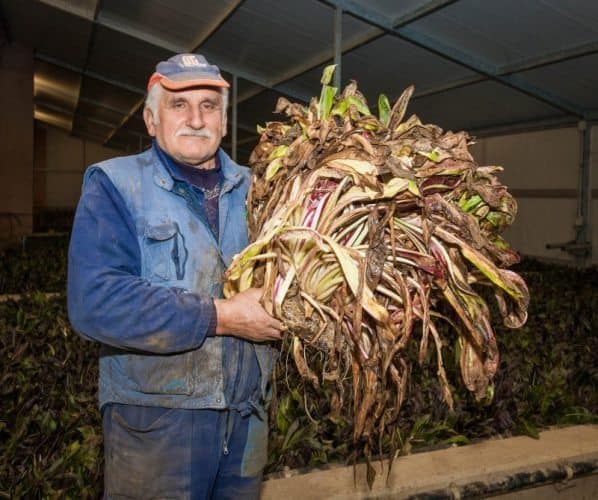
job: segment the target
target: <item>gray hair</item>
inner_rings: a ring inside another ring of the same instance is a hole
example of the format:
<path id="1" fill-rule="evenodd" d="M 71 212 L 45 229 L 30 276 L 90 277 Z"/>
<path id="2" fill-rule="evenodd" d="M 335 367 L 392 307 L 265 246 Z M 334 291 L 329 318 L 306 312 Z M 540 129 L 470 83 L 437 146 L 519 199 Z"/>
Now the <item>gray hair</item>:
<path id="1" fill-rule="evenodd" d="M 159 124 L 158 104 L 162 93 L 162 86 L 159 84 L 154 84 L 150 89 L 146 97 L 145 104 L 145 108 L 149 109 L 153 116 L 154 123 Z M 229 96 L 229 88 L 219 88 L 222 98 L 222 120 L 226 121 Z"/>

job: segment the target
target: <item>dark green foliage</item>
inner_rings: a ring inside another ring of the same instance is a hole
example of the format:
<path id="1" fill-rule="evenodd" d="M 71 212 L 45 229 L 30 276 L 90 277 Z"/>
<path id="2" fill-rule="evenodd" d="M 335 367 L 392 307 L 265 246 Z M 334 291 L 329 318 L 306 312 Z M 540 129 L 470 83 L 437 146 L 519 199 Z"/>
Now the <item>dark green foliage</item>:
<path id="1" fill-rule="evenodd" d="M 60 297 L 50 299 L 35 293 L 20 301 L 0 302 L 0 498 L 97 498 L 102 492 L 102 449 L 100 420 L 97 408 L 97 346 L 76 336 L 68 324 L 64 297 L 66 241 L 52 243 L 49 250 L 20 248 L 4 251 L 0 267 L 0 288 L 4 294 L 26 290 L 61 291 Z M 528 323 L 518 331 L 496 327 L 501 363 L 495 381 L 493 400 L 478 404 L 462 385 L 453 341 L 443 347 L 446 370 L 455 395 L 455 411 L 449 413 L 440 393 L 433 349 L 422 367 L 414 363 L 409 389 L 396 430 L 381 443 L 385 452 L 405 453 L 477 440 L 498 435 L 535 434 L 548 425 L 598 423 L 598 268 L 581 271 L 526 260 L 517 269 L 528 282 L 531 298 Z M 353 448 L 350 412 L 330 419 L 328 402 L 305 385 L 294 370 L 294 363 L 282 357 L 277 367 L 277 397 L 271 422 L 269 472 L 290 468 L 312 467 L 334 462 L 361 460 Z M 447 328 L 441 336 L 454 341 L 456 335 Z M 411 354 L 417 360 L 417 345 Z M 307 402 L 308 414 L 303 409 Z"/>
<path id="2" fill-rule="evenodd" d="M 2 363 L 0 370 L 0 498 L 97 498 L 101 491 L 101 463 L 102 451 L 101 428 L 96 398 L 97 378 L 97 347 L 79 338 L 70 328 L 67 320 L 64 294 L 57 298 L 47 298 L 39 292 L 17 301 L 0 302 L 0 356 Z"/>
<path id="3" fill-rule="evenodd" d="M 423 366 L 414 365 L 407 396 L 394 435 L 388 436 L 382 447 L 385 452 L 408 453 L 415 449 L 425 449 L 468 442 L 494 436 L 526 435 L 537 436 L 540 429 L 553 425 L 598 423 L 598 269 L 577 270 L 528 260 L 518 266 L 529 287 L 531 299 L 528 322 L 520 329 L 514 331 L 497 324 L 496 331 L 501 361 L 494 383 L 494 398 L 478 404 L 461 382 L 454 342 L 443 346 L 445 365 L 454 394 L 455 408 L 451 413 L 444 404 L 436 374 L 435 354 L 431 351 Z M 314 392 L 304 384 L 290 363 L 278 363 L 278 371 L 286 375 L 278 377 L 278 416 L 271 420 L 269 472 L 280 470 L 286 465 L 293 467 L 313 467 L 325 461 L 355 459 L 346 450 L 351 442 L 351 427 L 343 420 L 332 421 L 327 417 L 328 403 L 317 399 Z M 447 327 L 442 333 L 442 338 L 456 340 L 456 335 Z M 301 409 L 305 399 L 310 415 Z M 409 354 L 417 359 L 416 351 Z"/>
<path id="4" fill-rule="evenodd" d="M 0 294 L 14 294 L 26 292 L 33 292 L 39 290 L 45 292 L 64 292 L 66 284 L 66 272 L 68 237 L 63 235 L 57 235 L 52 237 L 26 239 L 23 245 L 5 248 L 0 250 Z"/>

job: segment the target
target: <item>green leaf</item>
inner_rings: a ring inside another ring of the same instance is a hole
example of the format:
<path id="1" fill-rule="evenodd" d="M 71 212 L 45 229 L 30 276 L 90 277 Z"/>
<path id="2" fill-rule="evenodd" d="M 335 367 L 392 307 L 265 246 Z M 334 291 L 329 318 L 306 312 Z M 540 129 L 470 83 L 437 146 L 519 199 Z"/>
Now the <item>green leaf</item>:
<path id="1" fill-rule="evenodd" d="M 336 94 L 338 89 L 327 85 L 323 85 L 318 108 L 318 119 L 325 120 L 329 117 Z"/>
<path id="2" fill-rule="evenodd" d="M 275 147 L 271 152 L 268 158 L 270 160 L 276 159 L 284 156 L 288 150 L 289 146 L 284 144 Z"/>
<path id="3" fill-rule="evenodd" d="M 436 162 L 439 160 L 440 156 L 437 150 L 433 150 L 428 152 L 421 151 L 417 152 L 421 155 L 424 156 L 430 160 L 431 161 Z"/>
<path id="4" fill-rule="evenodd" d="M 283 165 L 282 158 L 278 157 L 271 161 L 268 165 L 264 176 L 266 180 L 270 180 L 273 178 Z"/>
<path id="5" fill-rule="evenodd" d="M 526 435 L 535 439 L 539 439 L 539 431 L 537 427 L 533 424 L 529 422 L 522 418 L 519 423 L 518 429 L 522 434 Z"/>
<path id="6" fill-rule="evenodd" d="M 410 179 L 408 182 L 408 191 L 415 195 L 415 196 L 420 197 L 422 196 L 420 191 L 415 180 Z"/>
<path id="7" fill-rule="evenodd" d="M 298 417 L 297 419 L 292 422 L 288 430 L 286 435 L 282 447 L 283 450 L 291 450 L 297 447 L 298 444 L 302 443 L 305 436 L 308 431 L 308 427 L 304 426 L 300 428 L 300 421 Z"/>
<path id="8" fill-rule="evenodd" d="M 348 103 L 356 108 L 358 112 L 362 114 L 367 116 L 372 115 L 367 105 L 362 97 L 357 95 L 351 95 L 346 98 Z"/>
<path id="9" fill-rule="evenodd" d="M 297 389 L 292 389 L 289 394 L 291 395 L 292 399 L 298 403 L 302 404 L 303 400 L 303 398 L 300 393 Z"/>
<path id="10" fill-rule="evenodd" d="M 466 198 L 462 197 L 462 198 L 459 202 L 459 207 L 463 210 L 467 212 L 471 212 L 477 208 L 479 204 L 483 203 L 482 198 L 477 194 L 470 197 L 471 198 Z"/>
<path id="11" fill-rule="evenodd" d="M 459 434 L 443 440 L 438 444 L 445 445 L 450 445 L 454 444 L 461 445 L 465 445 L 470 443 L 470 439 L 469 439 L 465 436 L 461 434 Z"/>
<path id="12" fill-rule="evenodd" d="M 332 79 L 332 77 L 336 68 L 336 64 L 326 66 L 322 74 L 322 76 L 320 82 L 324 85 L 329 85 Z"/>
<path id="13" fill-rule="evenodd" d="M 291 396 L 288 392 L 281 400 L 279 404 L 277 413 L 276 418 L 277 428 L 280 433 L 284 435 L 288 430 L 290 418 L 290 404 Z"/>
<path id="14" fill-rule="evenodd" d="M 347 99 L 341 99 L 334 107 L 331 112 L 332 115 L 344 116 L 344 115 L 349 107 L 349 103 Z"/>
<path id="15" fill-rule="evenodd" d="M 515 280 L 515 274 L 508 271 L 499 269 L 494 263 L 487 258 L 481 253 L 468 246 L 464 245 L 461 249 L 463 256 L 488 278 L 491 282 L 502 289 L 514 299 L 518 301 L 525 299 L 529 300 L 525 286 L 522 280 Z M 507 279 L 511 276 L 511 280 Z"/>
<path id="16" fill-rule="evenodd" d="M 430 414 L 426 414 L 419 418 L 418 418 L 414 424 L 410 434 L 410 438 L 415 438 L 421 433 L 423 429 L 428 423 L 430 419 Z"/>
<path id="17" fill-rule="evenodd" d="M 566 424 L 576 424 L 580 425 L 585 424 L 598 424 L 598 415 L 592 414 L 591 411 L 583 407 L 576 406 L 576 407 L 567 408 L 563 416 L 559 418 L 559 423 Z"/>
<path id="18" fill-rule="evenodd" d="M 379 121 L 386 127 L 388 127 L 390 120 L 391 107 L 388 98 L 385 94 L 380 94 L 378 101 Z"/>

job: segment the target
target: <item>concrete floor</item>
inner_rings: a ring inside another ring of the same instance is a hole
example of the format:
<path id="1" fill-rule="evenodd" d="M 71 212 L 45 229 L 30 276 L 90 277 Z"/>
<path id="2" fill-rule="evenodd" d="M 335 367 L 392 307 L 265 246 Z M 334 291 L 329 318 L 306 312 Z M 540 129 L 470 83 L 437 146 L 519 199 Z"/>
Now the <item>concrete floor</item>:
<path id="1" fill-rule="evenodd" d="M 539 440 L 526 437 L 490 440 L 466 446 L 415 454 L 399 458 L 395 461 L 387 485 L 385 481 L 387 463 L 375 462 L 377 475 L 371 492 L 367 486 L 364 464 L 356 467 L 356 482 L 353 467 L 338 466 L 301 474 L 290 471 L 287 477 L 276 477 L 263 482 L 261 500 L 391 498 L 395 499 L 422 498 L 430 499 L 493 498 L 504 500 L 546 500 L 550 499 L 569 500 L 598 499 L 598 425 L 568 427 L 541 432 Z"/>

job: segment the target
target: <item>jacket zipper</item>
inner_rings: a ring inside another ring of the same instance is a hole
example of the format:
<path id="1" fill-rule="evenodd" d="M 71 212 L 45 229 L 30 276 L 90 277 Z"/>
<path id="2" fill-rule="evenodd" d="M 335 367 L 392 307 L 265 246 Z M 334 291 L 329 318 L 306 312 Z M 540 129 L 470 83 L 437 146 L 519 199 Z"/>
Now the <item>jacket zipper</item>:
<path id="1" fill-rule="evenodd" d="M 230 430 L 229 428 L 231 421 L 230 422 L 231 416 L 231 410 L 224 410 L 226 411 L 225 432 L 223 443 L 223 454 L 228 456 L 229 452 L 228 446 L 228 442 L 230 435 Z"/>
<path id="2" fill-rule="evenodd" d="M 244 353 L 244 347 L 241 342 L 235 339 L 231 339 L 232 342 L 238 353 L 237 360 L 238 368 L 235 377 L 234 383 L 232 388 L 231 401 L 234 405 L 235 398 L 238 394 L 239 390 L 238 386 L 241 372 L 243 367 Z M 228 440 L 230 437 L 231 412 L 236 410 L 227 409 L 226 426 L 223 448 L 223 455 L 229 455 Z"/>

